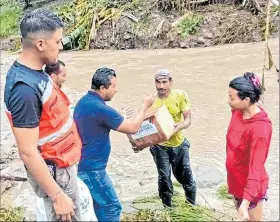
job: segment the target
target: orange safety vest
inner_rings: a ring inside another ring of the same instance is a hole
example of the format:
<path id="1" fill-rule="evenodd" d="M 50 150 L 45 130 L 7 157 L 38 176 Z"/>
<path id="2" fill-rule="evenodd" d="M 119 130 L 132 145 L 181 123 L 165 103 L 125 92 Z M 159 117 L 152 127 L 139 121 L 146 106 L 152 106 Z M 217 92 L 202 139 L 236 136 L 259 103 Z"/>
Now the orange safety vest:
<path id="1" fill-rule="evenodd" d="M 42 111 L 39 126 L 39 135 L 38 148 L 42 157 L 46 160 L 51 160 L 60 168 L 71 166 L 79 161 L 81 156 L 81 151 L 82 145 L 80 137 L 78 133 L 76 125 L 70 113 L 70 103 L 66 95 L 55 85 L 50 77 L 46 74 L 42 74 L 40 82 L 40 74 L 38 74 L 32 79 L 31 77 L 27 78 L 25 76 L 20 78 L 15 77 L 12 81 L 8 81 L 9 76 L 7 76 L 6 84 L 12 84 L 12 86 L 6 86 L 4 100 L 5 98 L 5 110 L 13 129 L 11 112 L 7 108 L 7 103 L 9 96 L 9 94 L 15 83 L 21 81 L 32 87 L 35 91 L 39 93 L 42 104 Z"/>

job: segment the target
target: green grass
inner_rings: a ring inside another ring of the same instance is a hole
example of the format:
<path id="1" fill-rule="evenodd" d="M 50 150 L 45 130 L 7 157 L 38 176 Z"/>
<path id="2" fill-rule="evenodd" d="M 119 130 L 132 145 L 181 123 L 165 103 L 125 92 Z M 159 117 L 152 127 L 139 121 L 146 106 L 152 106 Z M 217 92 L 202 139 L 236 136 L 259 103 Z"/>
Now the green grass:
<path id="1" fill-rule="evenodd" d="M 23 208 L 18 207 L 16 208 L 2 208 L 1 206 L 0 211 L 0 220 L 3 221 L 23 221 L 24 217 L 24 212 Z"/>
<path id="2" fill-rule="evenodd" d="M 179 187 L 175 186 L 175 190 L 174 195 L 172 201 L 172 208 L 165 208 L 161 207 L 162 205 L 161 201 L 157 195 L 143 198 L 136 199 L 133 203 L 143 204 L 144 208 L 136 211 L 135 213 L 123 214 L 121 221 L 219 221 L 218 217 L 222 217 L 218 213 L 211 210 L 205 207 L 197 205 L 193 206 L 185 203 L 185 197 L 183 193 L 178 191 Z M 150 209 L 149 206 L 150 203 L 159 205 L 159 207 L 154 209 Z M 146 203 L 147 208 L 144 207 Z M 136 208 L 138 206 L 133 206 Z"/>
<path id="3" fill-rule="evenodd" d="M 186 14 L 182 20 L 177 24 L 177 29 L 180 34 L 180 35 L 182 39 L 186 39 L 188 36 L 196 34 L 198 32 L 199 28 L 203 21 L 203 17 L 201 15 L 197 15 L 192 13 L 190 14 Z"/>
<path id="4" fill-rule="evenodd" d="M 19 33 L 19 22 L 23 14 L 23 11 L 21 7 L 17 6 L 1 6 L 0 11 L 0 20 L 1 24 L 0 29 L 0 37 L 8 37 L 14 35 L 18 35 Z"/>
<path id="5" fill-rule="evenodd" d="M 157 196 L 151 196 L 149 197 L 144 197 L 138 198 L 134 201 L 133 202 L 134 204 L 145 203 L 158 203 L 160 202 L 160 198 Z"/>
<path id="6" fill-rule="evenodd" d="M 121 221 L 171 221 L 170 215 L 169 215 L 168 211 L 157 210 L 147 209 L 141 209 L 136 212 L 137 213 L 128 214 L 124 214 L 122 217 Z"/>
<path id="7" fill-rule="evenodd" d="M 229 193 L 228 195 L 228 188 L 227 184 L 221 184 L 216 193 L 219 198 L 224 200 L 227 199 L 232 199 L 232 197 Z"/>
<path id="8" fill-rule="evenodd" d="M 170 214 L 172 222 L 173 221 L 213 221 L 217 219 L 217 215 L 211 210 L 205 207 L 197 205 L 195 206 L 190 205 L 185 203 L 185 196 L 179 192 L 175 192 L 173 199 L 173 204 L 174 208 L 170 210 Z"/>
<path id="9" fill-rule="evenodd" d="M 173 184 L 174 188 L 175 187 L 181 188 L 182 186 L 179 182 L 175 181 Z"/>
<path id="10" fill-rule="evenodd" d="M 277 6 L 275 5 L 271 7 L 271 15 L 274 15 L 277 11 L 279 14 L 280 8 L 280 6 Z"/>

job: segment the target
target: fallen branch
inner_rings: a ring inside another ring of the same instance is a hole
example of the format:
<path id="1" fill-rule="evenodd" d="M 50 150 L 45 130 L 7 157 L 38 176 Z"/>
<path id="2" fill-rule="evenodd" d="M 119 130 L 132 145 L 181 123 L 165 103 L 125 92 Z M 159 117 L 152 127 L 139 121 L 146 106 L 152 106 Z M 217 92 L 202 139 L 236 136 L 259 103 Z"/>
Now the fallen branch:
<path id="1" fill-rule="evenodd" d="M 123 13 L 123 16 L 125 16 L 131 20 L 137 23 L 139 22 L 139 19 L 133 15 L 129 13 Z"/>
<path id="2" fill-rule="evenodd" d="M 88 40 L 86 44 L 86 50 L 89 50 L 90 45 L 91 41 L 95 41 L 96 36 L 96 32 L 97 28 L 96 30 L 97 13 L 98 12 L 94 11 L 94 15 L 92 20 L 92 24 Z"/>
<path id="3" fill-rule="evenodd" d="M 110 18 L 113 16 L 112 12 L 110 12 L 109 15 L 106 16 L 105 14 L 106 17 L 102 18 L 104 19 L 98 22 L 98 27 L 99 27 Z"/>
<path id="4" fill-rule="evenodd" d="M 264 13 L 257 0 L 243 0 L 243 1 L 240 7 L 245 9 L 246 8 L 250 8 L 250 7 L 252 3 L 252 6 L 257 12 Z"/>
<path id="5" fill-rule="evenodd" d="M 159 24 L 157 27 L 155 32 L 153 36 L 155 38 L 159 35 L 163 25 L 165 21 L 165 19 L 163 19 Z"/>
<path id="6" fill-rule="evenodd" d="M 0 179 L 3 180 L 19 181 L 27 181 L 27 178 L 23 177 L 13 176 L 4 175 L 0 175 Z"/>

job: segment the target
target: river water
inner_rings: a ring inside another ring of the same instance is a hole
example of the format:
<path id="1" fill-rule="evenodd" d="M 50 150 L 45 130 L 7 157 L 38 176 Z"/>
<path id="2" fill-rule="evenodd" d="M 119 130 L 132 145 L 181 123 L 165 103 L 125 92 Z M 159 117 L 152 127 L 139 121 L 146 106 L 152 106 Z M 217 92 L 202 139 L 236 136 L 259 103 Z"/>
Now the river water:
<path id="1" fill-rule="evenodd" d="M 192 126 L 184 132 L 191 144 L 190 152 L 192 165 L 197 178 L 198 176 L 197 169 L 202 165 L 218 171 L 222 181 L 226 180 L 225 161 L 225 136 L 231 113 L 227 101 L 227 94 L 228 84 L 231 79 L 247 71 L 251 71 L 261 74 L 264 60 L 264 43 L 254 43 L 252 44 L 237 44 L 205 48 L 192 49 L 138 50 L 116 51 L 101 51 L 97 50 L 89 51 L 67 52 L 61 53 L 61 59 L 67 64 L 68 76 L 64 88 L 74 106 L 78 99 L 87 92 L 90 87 L 92 75 L 97 68 L 105 66 L 115 69 L 118 79 L 118 92 L 110 105 L 118 109 L 128 106 L 135 108 L 139 107 L 143 94 L 154 89 L 153 75 L 159 68 L 167 68 L 174 74 L 174 88 L 182 89 L 188 92 L 192 105 Z M 108 171 L 115 184 L 122 202 L 130 201 L 140 196 L 156 193 L 157 189 L 157 172 L 150 153 L 148 149 L 136 154 L 131 149 L 126 135 L 112 132 L 112 151 L 108 167 Z M 279 220 L 279 91 L 278 78 L 275 72 L 267 72 L 265 76 L 265 85 L 267 90 L 264 97 L 264 106 L 273 123 L 273 136 L 269 154 L 266 165 L 270 178 L 269 200 L 266 204 L 265 211 L 265 219 Z M 1 158 L 15 152 L 14 141 L 9 129 L 7 119 L 3 113 L 3 109 L 1 105 Z M 3 101 L 3 89 L 6 72 L 15 57 L 2 52 L 1 59 L 1 95 Z M 279 39 L 273 39 L 269 42 L 275 61 L 279 61 Z M 2 164 L 1 169 L 10 165 Z M 207 178 L 207 172 L 205 182 L 214 178 Z M 15 159 L 10 163 L 16 163 Z"/>

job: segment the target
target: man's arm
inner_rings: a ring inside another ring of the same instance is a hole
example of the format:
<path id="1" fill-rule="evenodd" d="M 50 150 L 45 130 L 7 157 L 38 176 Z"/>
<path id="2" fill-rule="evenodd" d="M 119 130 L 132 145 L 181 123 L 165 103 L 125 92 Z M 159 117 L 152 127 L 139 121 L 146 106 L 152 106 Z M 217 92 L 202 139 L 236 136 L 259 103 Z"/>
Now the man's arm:
<path id="1" fill-rule="evenodd" d="M 142 104 L 136 115 L 131 119 L 127 119 L 125 118 L 121 124 L 116 130 L 119 132 L 130 134 L 134 134 L 138 131 L 142 124 L 146 113 L 149 107 L 152 106 L 153 103 L 156 97 L 156 91 L 155 91 L 151 94 L 147 94 L 144 96 Z"/>
<path id="2" fill-rule="evenodd" d="M 145 116 L 145 112 L 146 113 L 148 109 L 147 105 L 143 104 L 142 104 L 141 108 L 140 108 L 135 116 L 131 119 L 127 119 L 125 118 L 121 124 L 116 130 L 116 131 L 129 134 L 135 134 L 138 130 L 140 128 Z"/>
<path id="3" fill-rule="evenodd" d="M 182 112 L 184 119 L 185 120 L 181 123 L 176 123 L 175 126 L 174 133 L 175 133 L 181 130 L 186 129 L 191 126 L 191 107 L 188 95 L 186 92 L 183 92 L 181 96 L 180 94 L 180 108 Z"/>
<path id="4" fill-rule="evenodd" d="M 46 164 L 37 149 L 37 145 L 39 137 L 39 121 L 41 113 L 41 106 L 39 98 L 38 98 L 30 87 L 22 83 L 15 86 L 11 94 L 9 102 L 9 109 L 12 116 L 13 126 L 13 132 L 18 146 L 19 154 L 27 169 L 37 183 L 41 188 L 54 202 L 54 206 L 55 210 L 58 215 L 63 215 L 62 219 L 70 217 L 70 214 L 73 214 L 73 208 L 74 206 L 71 199 L 62 191 L 51 175 Z"/>
<path id="5" fill-rule="evenodd" d="M 191 123 L 191 110 L 187 110 L 183 111 L 183 113 L 184 121 L 181 123 L 176 123 L 175 126 L 174 133 L 175 133 L 181 130 L 186 129 L 189 127 L 190 127 Z"/>
<path id="6" fill-rule="evenodd" d="M 13 130 L 14 134 L 18 147 L 19 154 L 25 165 L 29 173 L 33 176 L 35 180 L 38 184 L 46 193 L 50 197 L 54 197 L 60 190 L 60 188 L 54 180 L 50 173 L 46 164 L 37 149 L 37 144 L 39 136 L 39 127 L 34 128 L 14 128 Z"/>
<path id="7" fill-rule="evenodd" d="M 149 107 L 152 105 L 156 95 L 154 91 L 153 93 L 144 97 L 141 107 L 136 115 L 131 119 L 127 119 L 125 118 L 119 113 L 114 109 L 108 106 L 104 106 L 100 111 L 99 116 L 100 114 L 99 118 L 102 122 L 104 124 L 109 128 L 123 133 L 132 134 L 136 133 L 141 126 L 145 116 L 145 114 Z"/>

